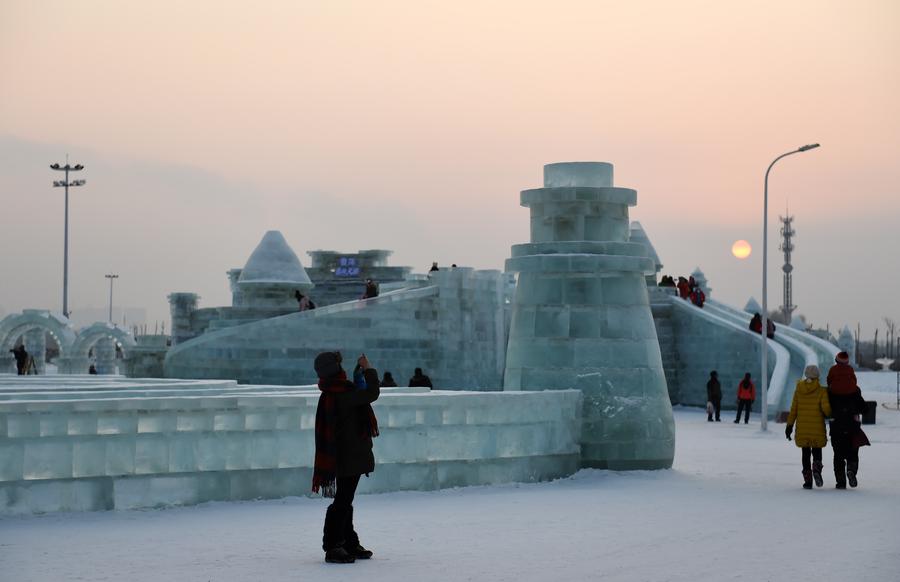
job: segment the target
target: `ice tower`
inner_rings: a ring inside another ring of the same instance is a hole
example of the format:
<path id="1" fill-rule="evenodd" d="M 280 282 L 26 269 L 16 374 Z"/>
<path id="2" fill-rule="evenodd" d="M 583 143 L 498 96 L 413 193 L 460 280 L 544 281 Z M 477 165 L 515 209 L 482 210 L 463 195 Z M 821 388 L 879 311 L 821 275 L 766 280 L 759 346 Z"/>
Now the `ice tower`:
<path id="1" fill-rule="evenodd" d="M 613 165 L 596 161 L 549 164 L 544 167 L 544 188 L 521 191 L 521 205 L 530 208 L 531 243 L 514 245 L 505 268 L 519 274 L 513 307 L 503 390 L 580 389 L 584 395 L 581 454 L 581 466 L 616 469 L 654 469 L 671 467 L 674 453 L 674 424 L 653 317 L 649 305 L 645 276 L 655 273 L 655 265 L 642 244 L 629 242 L 629 207 L 636 204 L 636 190 L 613 187 Z"/>

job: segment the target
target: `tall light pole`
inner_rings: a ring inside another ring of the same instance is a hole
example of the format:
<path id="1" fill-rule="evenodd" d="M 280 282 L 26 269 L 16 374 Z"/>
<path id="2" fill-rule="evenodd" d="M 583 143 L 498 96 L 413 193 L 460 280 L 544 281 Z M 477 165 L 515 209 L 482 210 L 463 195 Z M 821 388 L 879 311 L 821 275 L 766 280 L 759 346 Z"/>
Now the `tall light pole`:
<path id="1" fill-rule="evenodd" d="M 82 186 L 87 182 L 84 180 L 69 180 L 69 172 L 76 172 L 84 169 L 84 165 L 78 164 L 71 166 L 68 162 L 68 154 L 65 166 L 55 163 L 50 166 L 52 170 L 65 172 L 65 179 L 62 181 L 53 181 L 53 187 L 65 187 L 64 253 L 63 294 L 63 316 L 67 318 L 69 315 L 67 297 L 68 293 L 68 215 L 69 200 L 68 191 L 69 187 L 75 187 Z"/>
<path id="2" fill-rule="evenodd" d="M 767 334 L 768 324 L 767 289 L 767 224 L 768 202 L 768 182 L 769 174 L 773 166 L 781 159 L 788 156 L 820 147 L 818 143 L 803 146 L 797 149 L 783 154 L 774 159 L 769 166 L 765 174 L 764 195 L 763 240 L 762 307 L 761 347 L 761 396 L 762 400 L 761 411 L 761 430 L 767 430 L 768 410 L 767 396 L 768 380 Z"/>
<path id="3" fill-rule="evenodd" d="M 113 284 L 115 279 L 116 279 L 120 276 L 116 274 L 106 274 L 105 278 L 109 279 L 110 284 L 109 303 L 109 322 L 113 322 L 112 321 L 113 289 Z"/>

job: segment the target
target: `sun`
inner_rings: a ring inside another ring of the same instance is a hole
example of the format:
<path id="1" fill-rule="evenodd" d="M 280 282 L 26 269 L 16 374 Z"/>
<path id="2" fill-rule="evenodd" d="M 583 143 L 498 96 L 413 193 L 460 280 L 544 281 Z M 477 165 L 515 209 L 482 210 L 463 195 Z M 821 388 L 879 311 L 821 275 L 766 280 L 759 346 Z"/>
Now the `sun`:
<path id="1" fill-rule="evenodd" d="M 734 256 L 739 259 L 744 259 L 750 256 L 752 250 L 751 246 L 747 241 L 743 240 L 736 240 L 732 246 L 731 251 Z"/>

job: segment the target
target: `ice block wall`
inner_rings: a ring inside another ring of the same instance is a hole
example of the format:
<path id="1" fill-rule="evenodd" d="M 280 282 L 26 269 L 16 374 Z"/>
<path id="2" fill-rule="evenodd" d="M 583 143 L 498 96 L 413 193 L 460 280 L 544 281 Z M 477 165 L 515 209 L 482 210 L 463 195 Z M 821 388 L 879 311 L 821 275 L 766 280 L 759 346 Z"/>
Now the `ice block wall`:
<path id="1" fill-rule="evenodd" d="M 530 209 L 531 243 L 515 245 L 505 268 L 519 273 L 512 313 L 503 390 L 580 389 L 584 395 L 581 459 L 582 466 L 617 469 L 650 469 L 671 467 L 674 453 L 674 423 L 653 319 L 649 305 L 645 277 L 654 273 L 656 266 L 643 244 L 629 242 L 629 206 L 636 205 L 636 191 L 613 186 L 613 166 L 607 163 L 581 162 L 545 165 L 544 187 L 521 192 L 521 205 Z"/>
<path id="2" fill-rule="evenodd" d="M 0 514 L 139 508 L 200 503 L 205 501 L 268 498 L 310 494 L 316 408 L 319 394 L 315 387 L 239 386 L 234 381 L 118 380 L 108 377 L 89 376 L 8 378 L 0 378 Z M 578 469 L 581 394 L 576 391 L 529 393 L 427 391 L 419 388 L 385 389 L 374 407 L 382 434 L 374 440 L 376 471 L 360 482 L 360 492 L 418 490 L 559 478 L 573 473 Z"/>

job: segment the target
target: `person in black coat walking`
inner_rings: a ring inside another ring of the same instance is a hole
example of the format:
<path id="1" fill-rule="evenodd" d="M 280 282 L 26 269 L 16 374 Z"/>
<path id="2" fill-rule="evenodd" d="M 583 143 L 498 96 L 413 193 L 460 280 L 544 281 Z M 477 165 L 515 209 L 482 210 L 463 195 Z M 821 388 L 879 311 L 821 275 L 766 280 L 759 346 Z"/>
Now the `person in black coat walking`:
<path id="1" fill-rule="evenodd" d="M 428 387 L 429 389 L 433 388 L 432 382 L 429 376 L 424 374 L 421 368 L 415 368 L 414 376 L 410 378 L 408 386 L 411 387 Z"/>
<path id="2" fill-rule="evenodd" d="M 366 389 L 359 389 L 350 381 L 341 366 L 342 358 L 340 352 L 323 352 L 316 357 L 314 366 L 319 379 L 320 398 L 317 407 L 315 429 L 315 456 L 312 487 L 313 492 L 322 492 L 323 497 L 335 499 L 326 512 L 323 533 L 323 547 L 326 563 L 351 563 L 358 559 L 369 559 L 373 553 L 361 545 L 353 523 L 353 501 L 361 475 L 374 472 L 375 464 L 371 439 L 378 436 L 378 424 L 371 405 L 381 394 L 377 371 L 372 367 L 364 354 L 356 361 L 363 371 Z"/>
<path id="3" fill-rule="evenodd" d="M 858 484 L 857 475 L 859 468 L 858 448 L 871 444 L 862 429 L 858 416 L 865 412 L 866 404 L 856 383 L 856 376 L 849 364 L 849 357 L 846 352 L 840 352 L 836 358 L 836 363 L 828 372 L 828 395 L 832 411 L 832 419 L 829 424 L 831 441 L 833 452 L 833 463 L 837 489 L 846 489 L 847 484 L 855 488 Z"/>
<path id="4" fill-rule="evenodd" d="M 708 410 L 708 421 L 713 422 L 713 411 L 715 415 L 715 422 L 720 422 L 721 403 L 722 397 L 721 385 L 717 376 L 717 371 L 710 371 L 710 379 L 707 383 L 707 399 L 711 406 Z"/>

